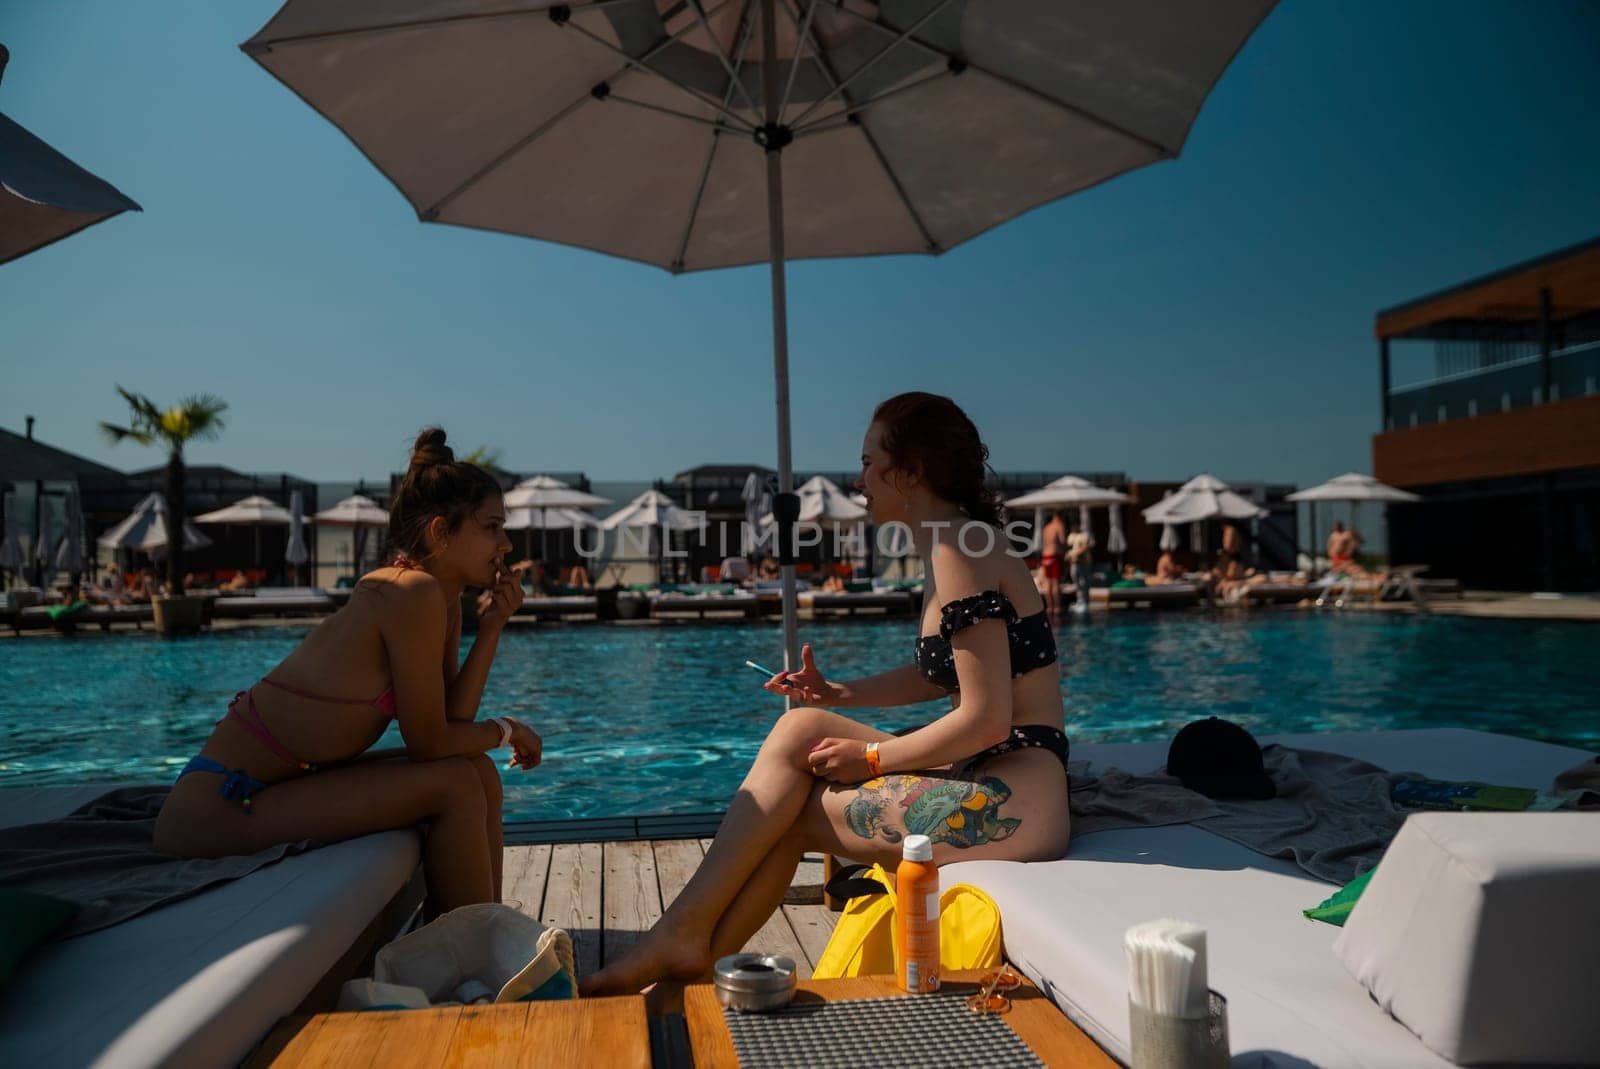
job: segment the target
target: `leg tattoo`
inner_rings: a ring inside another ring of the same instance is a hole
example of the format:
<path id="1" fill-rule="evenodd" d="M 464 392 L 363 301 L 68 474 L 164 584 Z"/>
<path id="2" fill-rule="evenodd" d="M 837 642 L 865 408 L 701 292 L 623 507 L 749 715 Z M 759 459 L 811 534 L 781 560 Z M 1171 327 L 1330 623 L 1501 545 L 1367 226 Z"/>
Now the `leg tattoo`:
<path id="1" fill-rule="evenodd" d="M 903 834 L 884 818 L 895 806 L 904 811 L 902 820 L 908 832 L 928 835 L 935 842 L 963 848 L 1008 839 L 1020 825 L 1021 819 L 998 817 L 998 808 L 1011 797 L 1011 789 L 999 778 L 989 775 L 976 782 L 932 778 L 914 774 L 898 774 L 878 778 L 862 784 L 855 799 L 847 804 L 844 815 L 851 832 L 868 841 L 879 835 L 892 844 L 901 840 Z"/>

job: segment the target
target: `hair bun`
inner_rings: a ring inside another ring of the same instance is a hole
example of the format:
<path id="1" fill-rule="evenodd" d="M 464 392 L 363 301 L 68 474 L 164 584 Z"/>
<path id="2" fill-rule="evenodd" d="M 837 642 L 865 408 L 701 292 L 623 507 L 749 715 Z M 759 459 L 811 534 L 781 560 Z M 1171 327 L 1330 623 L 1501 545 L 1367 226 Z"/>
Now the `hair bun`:
<path id="1" fill-rule="evenodd" d="M 421 432 L 415 441 L 409 466 L 416 468 L 452 462 L 454 458 L 453 452 L 446 444 L 446 432 L 440 427 L 430 427 Z"/>

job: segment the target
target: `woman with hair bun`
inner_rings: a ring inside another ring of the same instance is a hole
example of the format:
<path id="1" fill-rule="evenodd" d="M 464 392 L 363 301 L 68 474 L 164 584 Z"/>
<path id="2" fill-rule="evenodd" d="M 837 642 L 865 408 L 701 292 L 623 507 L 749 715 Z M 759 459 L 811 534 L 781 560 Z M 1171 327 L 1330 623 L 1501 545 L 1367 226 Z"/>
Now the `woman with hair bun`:
<path id="1" fill-rule="evenodd" d="M 520 579 L 502 563 L 509 544 L 500 487 L 486 471 L 454 459 L 443 430 L 431 428 L 420 433 L 390 511 L 391 562 L 361 577 L 347 605 L 321 622 L 289 655 L 254 685 L 236 695 L 204 746 L 180 774 L 155 824 L 155 849 L 187 858 L 251 853 L 276 844 L 306 840 L 331 843 L 386 830 L 427 825 L 422 856 L 430 916 L 466 904 L 498 901 L 501 882 L 501 782 L 489 751 L 510 745 L 515 767 L 531 770 L 541 759 L 540 735 L 514 718 L 475 719 L 504 622 L 521 603 Z M 460 659 L 461 595 L 467 587 L 480 588 L 477 636 L 464 662 Z M 368 752 L 393 718 L 398 722 L 405 749 Z"/>
<path id="2" fill-rule="evenodd" d="M 866 495 L 872 523 L 907 525 L 926 569 L 924 609 L 910 663 L 860 680 L 830 680 L 817 668 L 810 645 L 803 646 L 801 671 L 781 673 L 764 684 L 769 691 L 807 703 L 783 714 L 769 733 L 697 872 L 657 924 L 626 956 L 584 982 L 585 993 L 633 992 L 655 981 L 703 979 L 718 957 L 738 951 L 779 905 L 804 851 L 822 851 L 893 867 L 906 834 L 930 835 L 938 864 L 975 859 L 1042 860 L 1062 857 L 1069 838 L 1067 757 L 1057 653 L 1048 617 L 1022 557 L 1011 551 L 996 498 L 984 486 L 987 451 L 969 417 L 948 397 L 908 392 L 879 404 L 865 436 L 858 489 Z M 917 729 L 896 736 L 833 711 L 840 708 L 900 706 L 943 699 L 950 707 Z"/>

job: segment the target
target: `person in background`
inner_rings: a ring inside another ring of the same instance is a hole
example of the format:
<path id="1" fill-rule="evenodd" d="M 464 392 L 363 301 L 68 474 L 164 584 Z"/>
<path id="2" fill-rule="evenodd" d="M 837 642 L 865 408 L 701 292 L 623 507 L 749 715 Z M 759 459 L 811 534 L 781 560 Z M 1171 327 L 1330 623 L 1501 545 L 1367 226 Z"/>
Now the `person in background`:
<path id="1" fill-rule="evenodd" d="M 1334 521 L 1326 545 L 1327 556 L 1329 561 L 1329 572 L 1336 574 L 1343 574 L 1348 572 L 1354 564 L 1354 556 L 1357 546 L 1357 541 L 1353 532 L 1348 531 L 1342 521 Z"/>
<path id="2" fill-rule="evenodd" d="M 561 586 L 586 590 L 592 587 L 591 578 L 585 566 L 579 561 L 571 564 L 563 569 L 561 577 Z"/>
<path id="3" fill-rule="evenodd" d="M 1068 532 L 1059 510 L 1051 510 L 1049 519 L 1041 533 L 1041 552 L 1040 571 L 1043 582 L 1040 586 L 1047 612 L 1054 618 L 1060 615 L 1060 585 L 1063 575 Z"/>
<path id="4" fill-rule="evenodd" d="M 770 556 L 766 556 L 760 561 L 757 571 L 757 579 L 765 581 L 778 580 L 781 576 L 781 571 L 778 561 Z"/>
<path id="5" fill-rule="evenodd" d="M 1093 536 L 1086 530 L 1081 529 L 1077 521 L 1070 523 L 1066 546 L 1066 558 L 1071 570 L 1072 579 L 1076 589 L 1073 611 L 1083 613 L 1089 611 L 1093 560 L 1091 551 L 1094 544 Z"/>
<path id="6" fill-rule="evenodd" d="M 1146 576 L 1146 585 L 1160 585 L 1182 581 L 1185 573 L 1183 567 L 1178 563 L 1175 554 L 1172 550 L 1164 550 L 1158 559 L 1156 571 L 1153 576 Z"/>

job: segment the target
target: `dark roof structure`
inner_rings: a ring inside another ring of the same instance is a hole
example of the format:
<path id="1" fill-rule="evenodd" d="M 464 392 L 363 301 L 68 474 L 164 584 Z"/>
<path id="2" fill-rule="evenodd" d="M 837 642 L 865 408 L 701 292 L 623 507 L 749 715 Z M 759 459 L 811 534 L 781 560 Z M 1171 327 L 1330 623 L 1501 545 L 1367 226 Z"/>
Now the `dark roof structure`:
<path id="1" fill-rule="evenodd" d="M 75 481 L 84 475 L 107 476 L 118 476 L 122 473 L 105 465 L 51 446 L 0 427 L 0 482 Z"/>

